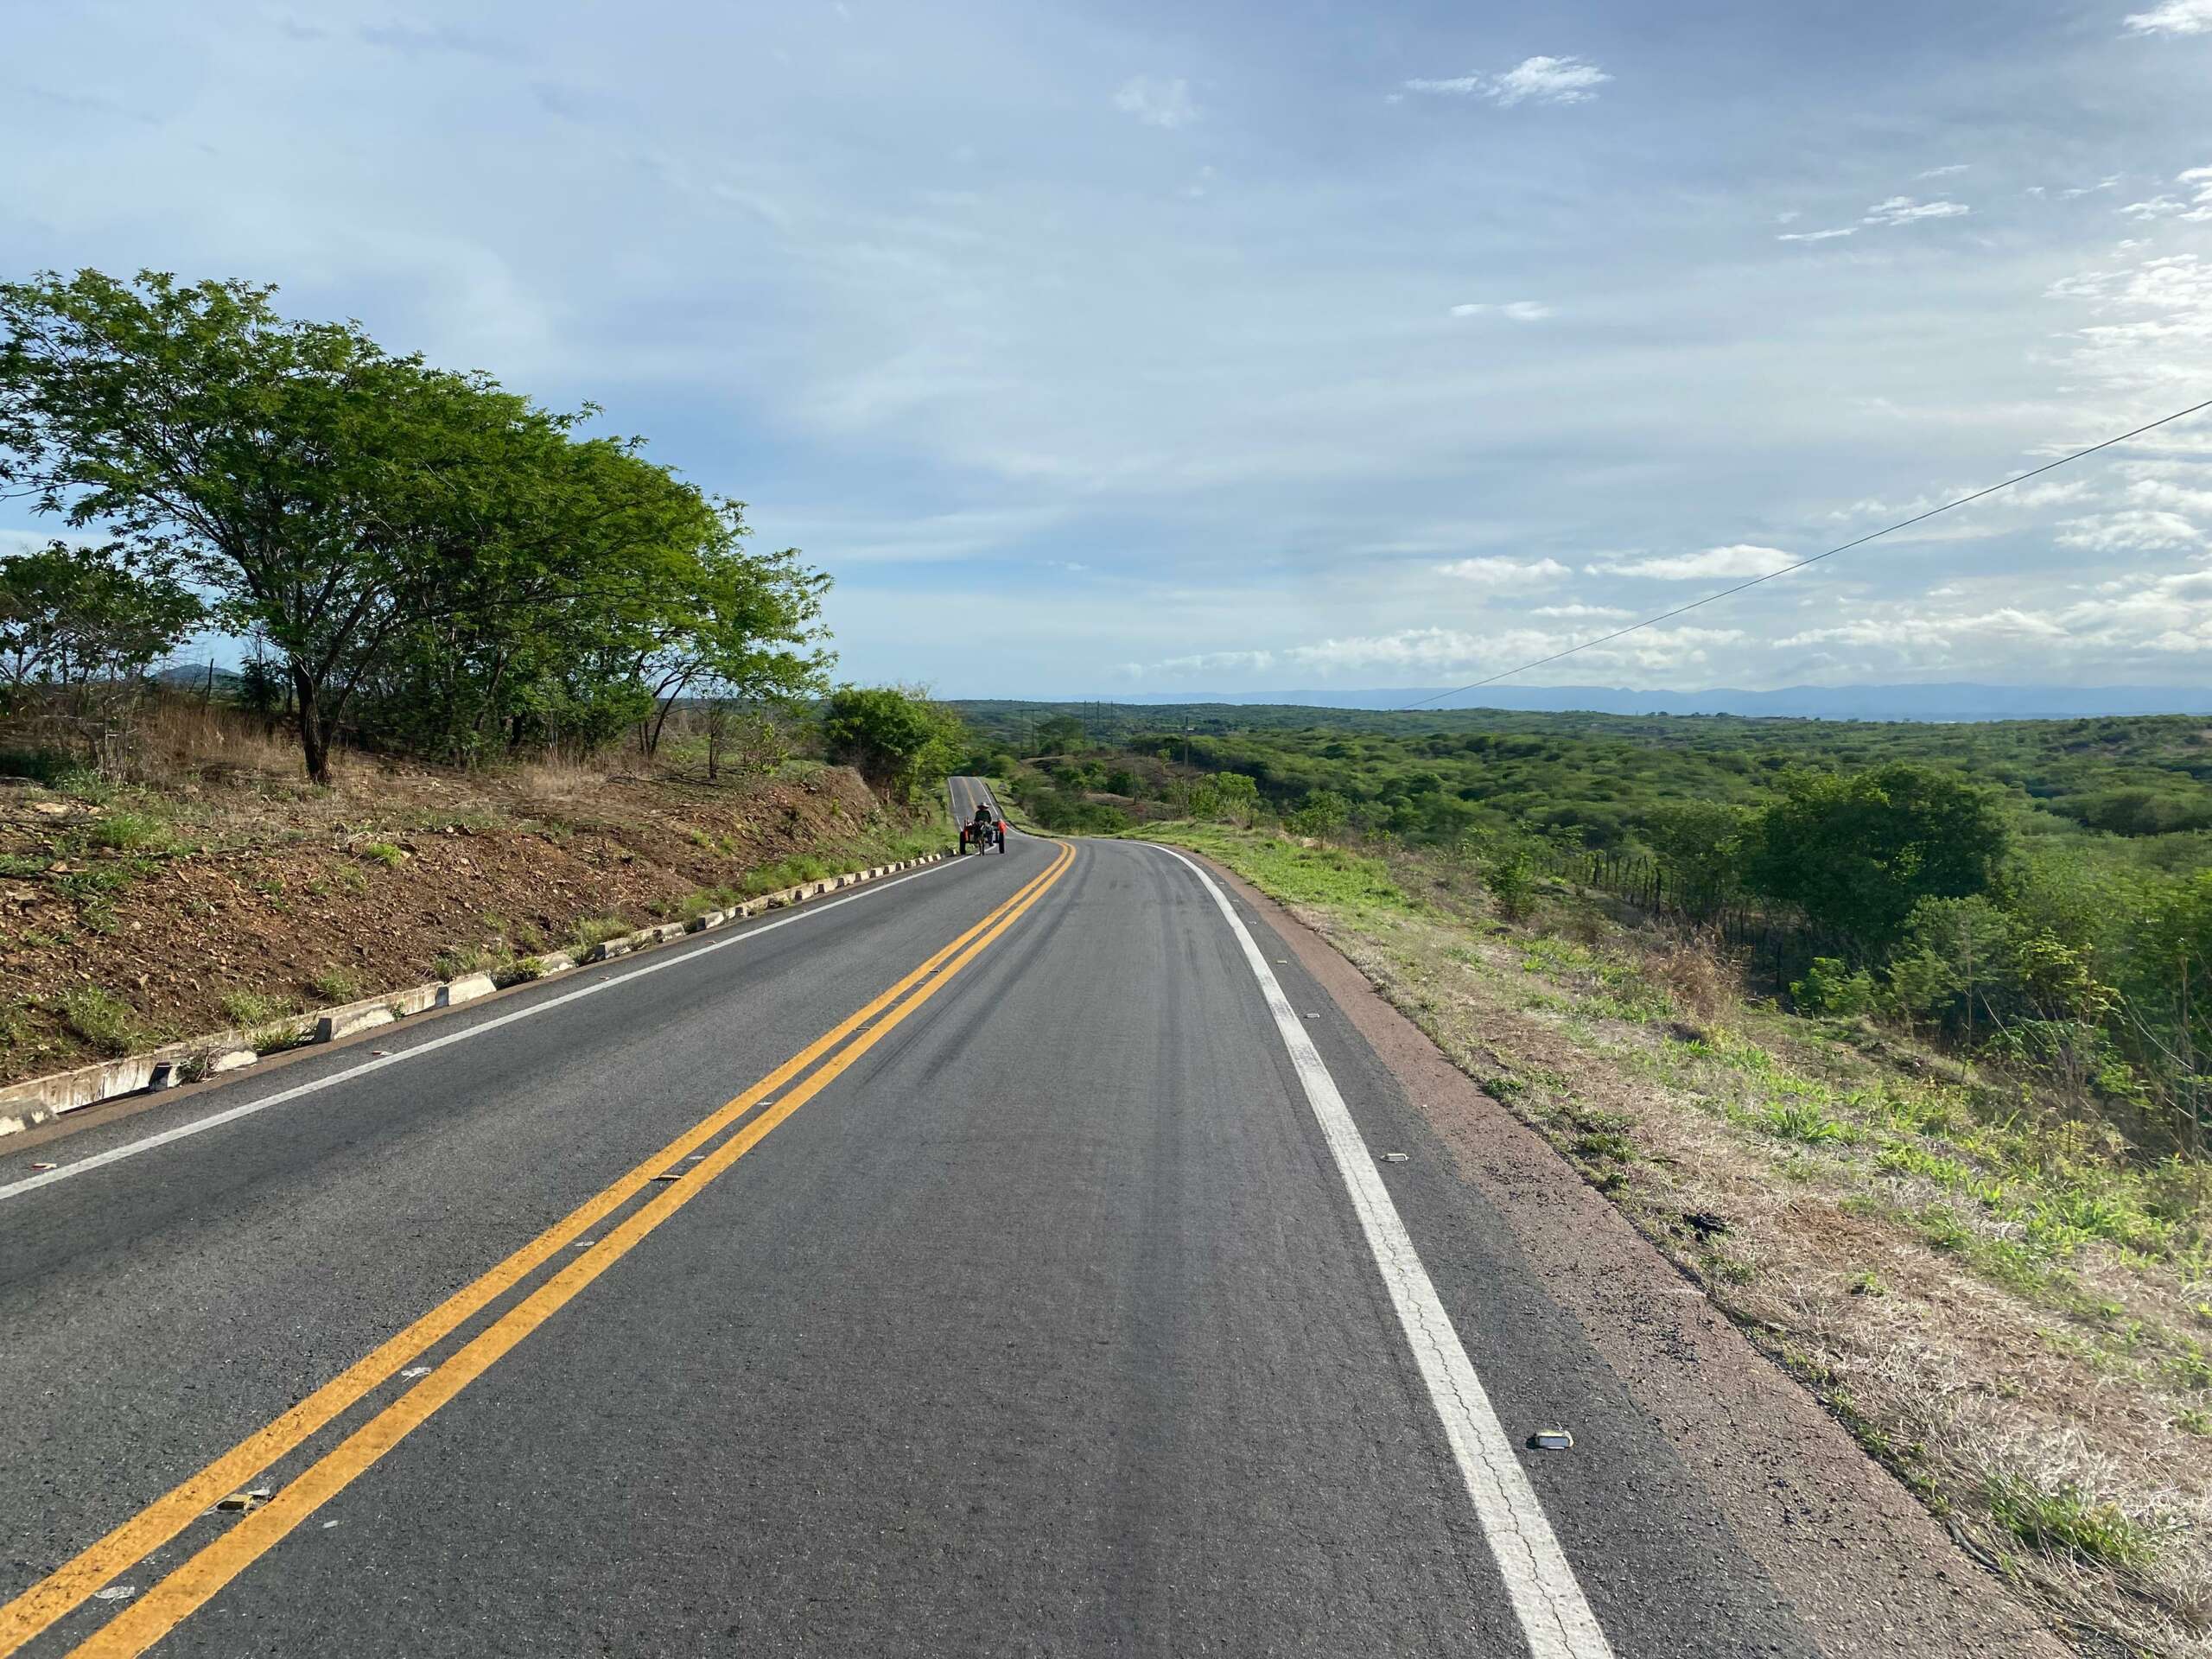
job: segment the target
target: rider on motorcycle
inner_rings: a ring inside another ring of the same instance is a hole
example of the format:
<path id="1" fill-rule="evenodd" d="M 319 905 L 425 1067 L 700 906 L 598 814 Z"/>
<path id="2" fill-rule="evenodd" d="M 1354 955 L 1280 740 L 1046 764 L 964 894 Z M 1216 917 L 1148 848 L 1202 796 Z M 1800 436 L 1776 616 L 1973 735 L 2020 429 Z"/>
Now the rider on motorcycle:
<path id="1" fill-rule="evenodd" d="M 989 845 L 992 840 L 995 823 L 994 815 L 988 803 L 979 802 L 968 832 L 969 843 L 980 849 Z"/>

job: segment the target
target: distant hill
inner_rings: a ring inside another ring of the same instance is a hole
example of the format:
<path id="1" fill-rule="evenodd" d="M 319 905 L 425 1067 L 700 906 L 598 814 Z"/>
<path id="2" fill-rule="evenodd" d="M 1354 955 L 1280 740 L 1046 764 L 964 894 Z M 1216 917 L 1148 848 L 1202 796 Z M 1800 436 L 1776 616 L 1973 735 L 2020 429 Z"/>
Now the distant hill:
<path id="1" fill-rule="evenodd" d="M 1719 715 L 1833 720 L 1966 721 L 2178 714 L 2212 714 L 2212 687 L 2150 686 L 2092 687 L 1937 683 L 1790 687 L 1766 691 L 1723 688 L 1688 690 L 1649 690 L 1608 686 L 1492 687 L 1439 698 L 1436 687 L 1302 690 L 1243 693 L 1123 694 L 1109 701 L 1123 705 L 1258 704 L 1388 710 L 1421 702 L 1425 708 L 1588 712 L 1620 715 Z"/>

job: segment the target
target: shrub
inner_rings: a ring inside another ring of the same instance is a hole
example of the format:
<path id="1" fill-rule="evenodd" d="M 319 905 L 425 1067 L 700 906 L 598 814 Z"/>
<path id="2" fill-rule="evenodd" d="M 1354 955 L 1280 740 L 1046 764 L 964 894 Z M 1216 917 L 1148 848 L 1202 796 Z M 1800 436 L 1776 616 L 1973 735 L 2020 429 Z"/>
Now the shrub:
<path id="1" fill-rule="evenodd" d="M 1792 982 L 1789 992 L 1796 1005 L 1802 1012 L 1848 1018 L 1867 1014 L 1876 1007 L 1879 996 L 1870 975 L 1863 969 L 1847 971 L 1845 963 L 1838 958 L 1815 957 L 1805 979 Z"/>

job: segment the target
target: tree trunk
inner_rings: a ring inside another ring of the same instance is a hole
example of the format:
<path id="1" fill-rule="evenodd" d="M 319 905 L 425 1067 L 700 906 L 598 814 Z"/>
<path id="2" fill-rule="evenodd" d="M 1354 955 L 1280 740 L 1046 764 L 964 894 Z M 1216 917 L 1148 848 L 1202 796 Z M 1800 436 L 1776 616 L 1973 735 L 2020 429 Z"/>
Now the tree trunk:
<path id="1" fill-rule="evenodd" d="M 298 703 L 298 725 L 307 774 L 313 784 L 327 786 L 331 781 L 329 758 L 329 733 L 325 725 L 321 704 L 321 688 L 300 664 L 290 664 L 290 675 Z"/>

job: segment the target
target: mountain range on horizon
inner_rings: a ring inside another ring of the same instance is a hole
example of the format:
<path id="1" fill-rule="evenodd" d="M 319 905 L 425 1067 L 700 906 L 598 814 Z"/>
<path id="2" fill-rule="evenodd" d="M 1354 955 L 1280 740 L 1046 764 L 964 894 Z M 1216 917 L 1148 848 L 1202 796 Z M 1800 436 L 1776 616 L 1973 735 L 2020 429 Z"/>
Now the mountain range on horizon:
<path id="1" fill-rule="evenodd" d="M 1480 709 L 1621 715 L 1712 715 L 1838 720 L 1965 721 L 2212 713 L 2212 686 L 2133 686 L 1995 685 L 1966 683 L 1828 685 L 1802 685 L 1762 690 L 1721 687 L 1687 690 L 1593 685 L 1485 688 L 1440 696 L 1435 688 L 1406 687 L 1224 693 L 1122 695 L 1107 701 L 1126 705 L 1267 705 L 1390 710 L 1417 704 L 1427 709 Z"/>

